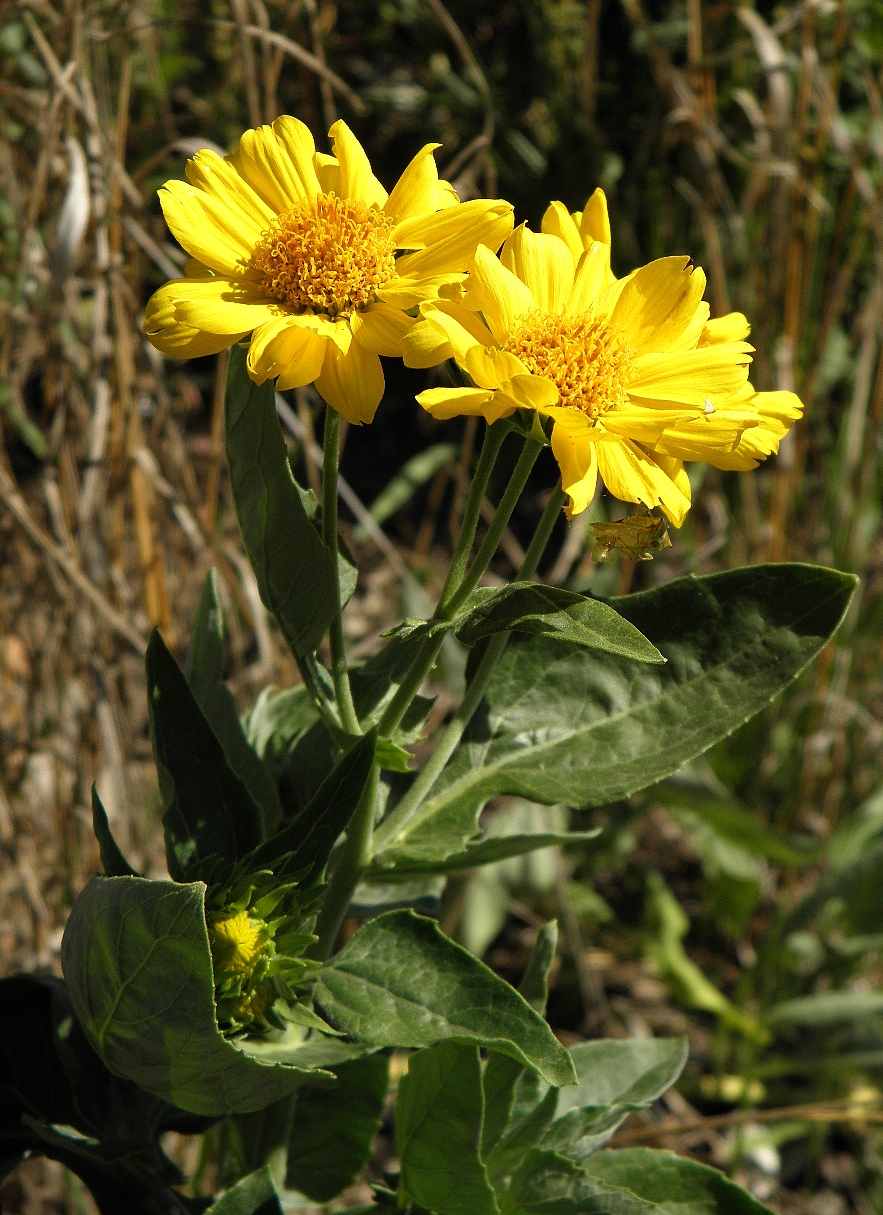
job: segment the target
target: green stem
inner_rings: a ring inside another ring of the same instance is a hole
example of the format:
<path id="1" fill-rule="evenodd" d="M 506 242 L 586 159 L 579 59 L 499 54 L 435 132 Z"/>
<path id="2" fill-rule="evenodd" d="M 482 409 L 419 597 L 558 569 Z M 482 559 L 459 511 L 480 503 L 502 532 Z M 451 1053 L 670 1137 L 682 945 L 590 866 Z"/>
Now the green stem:
<path id="1" fill-rule="evenodd" d="M 454 578 L 449 574 L 432 621 L 450 621 L 478 583 L 495 553 L 513 511 L 522 493 L 531 470 L 542 448 L 542 444 L 528 438 L 497 509 L 486 536 L 467 572 L 458 574 L 459 587 L 454 588 Z M 427 638 L 380 720 L 378 730 L 380 737 L 391 737 L 436 660 L 444 638 L 444 632 L 440 631 L 436 636 Z M 479 463 L 485 483 L 476 491 L 479 479 L 477 470 L 464 513 L 464 525 L 455 556 L 459 572 L 465 570 L 466 560 L 473 541 L 464 542 L 467 519 L 474 535 L 481 502 L 499 446 L 495 435 L 495 449 L 482 468 L 493 427 L 488 430 Z M 470 514 L 473 503 L 476 511 L 474 520 Z"/>
<path id="2" fill-rule="evenodd" d="M 335 574 L 336 608 L 328 631 L 331 655 L 331 671 L 337 705 L 343 729 L 350 734 L 362 733 L 354 705 L 348 676 L 342 618 L 338 568 L 338 482 L 340 415 L 332 407 L 326 407 L 323 442 L 323 494 L 322 539 L 332 558 Z"/>
<path id="3" fill-rule="evenodd" d="M 359 880 L 371 859 L 373 833 L 379 784 L 380 768 L 376 761 L 372 766 L 370 774 L 358 806 L 348 828 L 341 852 L 318 916 L 315 931 L 319 939 L 312 950 L 312 956 L 323 961 L 329 957 Z"/>
<path id="4" fill-rule="evenodd" d="M 439 775 L 457 748 L 470 721 L 480 703 L 494 670 L 506 647 L 511 633 L 505 632 L 495 636 L 490 640 L 469 684 L 461 704 L 442 734 L 434 751 L 406 795 L 378 829 L 375 838 L 376 851 L 380 851 L 392 844 L 406 823 L 412 819 L 433 787 Z M 516 577 L 520 580 L 532 578 L 545 549 L 566 496 L 559 485 L 551 496 Z"/>

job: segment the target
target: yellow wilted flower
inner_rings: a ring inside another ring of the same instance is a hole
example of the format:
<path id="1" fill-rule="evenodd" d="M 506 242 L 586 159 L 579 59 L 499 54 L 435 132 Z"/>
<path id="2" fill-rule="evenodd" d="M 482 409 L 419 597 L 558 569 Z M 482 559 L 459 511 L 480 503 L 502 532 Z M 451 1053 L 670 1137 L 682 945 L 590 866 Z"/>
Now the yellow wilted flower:
<path id="1" fill-rule="evenodd" d="M 547 209 L 540 234 L 521 226 L 505 242 L 499 259 L 488 249 L 478 249 L 464 294 L 457 300 L 439 299 L 421 306 L 422 320 L 404 339 L 404 358 L 409 365 L 422 368 L 452 357 L 471 378 L 473 387 L 429 389 L 417 399 L 436 418 L 478 413 L 491 422 L 523 408 L 552 418 L 551 446 L 560 466 L 570 516 L 584 511 L 592 499 L 599 475 L 616 498 L 659 508 L 679 527 L 690 506 L 690 486 L 682 462 L 701 459 L 721 468 L 748 469 L 774 451 L 803 406 L 793 393 L 755 393 L 747 380 L 752 347 L 746 343 L 748 324 L 740 313 L 710 322 L 708 305 L 702 301 L 706 276 L 684 256 L 662 258 L 618 280 L 610 270 L 610 230 L 605 197 L 597 190 L 582 213 L 569 214 L 560 202 Z"/>
<path id="2" fill-rule="evenodd" d="M 461 280 L 479 244 L 497 249 L 512 227 L 512 207 L 501 199 L 460 202 L 449 183 L 439 179 L 433 154 L 437 144 L 426 144 L 412 160 L 389 195 L 375 177 L 363 148 L 343 120 L 332 125 L 333 155 L 317 153 L 310 130 L 297 119 L 283 115 L 272 124 L 245 132 L 232 156 L 200 151 L 186 166 L 187 181 L 169 181 L 159 192 L 169 229 L 191 257 L 183 277 L 159 288 L 147 305 L 144 328 L 154 346 L 180 359 L 216 353 L 251 334 L 247 369 L 257 383 L 273 377 L 282 390 L 314 383 L 325 401 L 353 423 L 370 422 L 384 391 L 384 379 L 378 355 L 400 355 L 402 339 L 414 322 L 406 311 L 437 294 L 441 287 Z"/>

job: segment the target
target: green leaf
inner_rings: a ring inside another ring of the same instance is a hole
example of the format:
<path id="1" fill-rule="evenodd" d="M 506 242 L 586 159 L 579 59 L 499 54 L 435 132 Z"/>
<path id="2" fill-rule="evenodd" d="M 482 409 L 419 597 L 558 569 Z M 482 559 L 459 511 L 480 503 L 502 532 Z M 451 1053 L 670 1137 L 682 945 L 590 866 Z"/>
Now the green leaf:
<path id="1" fill-rule="evenodd" d="M 359 803 L 374 760 L 376 732 L 372 731 L 358 739 L 321 785 L 303 811 L 274 836 L 249 855 L 247 864 L 253 869 L 272 867 L 277 876 L 307 870 L 315 881 L 323 871 L 335 842 L 346 828 Z"/>
<path id="2" fill-rule="evenodd" d="M 524 1076 L 516 1088 L 516 1101 L 513 1108 L 513 1115 L 505 1133 L 487 1156 L 487 1169 L 495 1189 L 499 1190 L 505 1178 L 515 1171 L 527 1153 L 539 1143 L 554 1119 L 557 1101 L 557 1089 L 549 1088 L 532 1107 L 519 1108 L 518 1091 L 524 1087 Z"/>
<path id="3" fill-rule="evenodd" d="M 527 854 L 554 845 L 580 844 L 597 838 L 602 828 L 581 832 L 551 832 L 505 836 L 489 836 L 469 845 L 460 851 L 445 854 L 443 842 L 435 852 L 421 858 L 407 854 L 401 855 L 392 850 L 378 856 L 369 874 L 377 878 L 401 875 L 454 872 Z M 394 862 L 387 867 L 383 863 L 387 857 Z"/>
<path id="4" fill-rule="evenodd" d="M 558 1113 L 585 1106 L 636 1109 L 644 1107 L 656 1100 L 677 1081 L 687 1060 L 689 1047 L 684 1040 L 647 1038 L 624 1040 L 598 1040 L 576 1044 L 570 1051 L 578 1077 L 578 1085 L 559 1091 Z"/>
<path id="5" fill-rule="evenodd" d="M 411 1055 L 407 1073 L 399 1083 L 395 1112 L 402 1190 L 419 1206 L 442 1215 L 497 1215 L 497 1205 L 480 1152 L 484 1104 L 478 1048 L 448 1041 Z"/>
<path id="6" fill-rule="evenodd" d="M 93 783 L 91 791 L 91 799 L 93 831 L 98 842 L 100 858 L 105 876 L 137 876 L 136 872 L 123 855 L 112 834 L 107 814 L 99 796 L 96 785 Z"/>
<path id="7" fill-rule="evenodd" d="M 109 1069 L 187 1111 L 212 1117 L 255 1110 L 296 1090 L 303 1082 L 333 1082 L 331 1073 L 278 1063 L 285 1053 L 279 1044 L 241 1039 L 231 1043 L 220 1034 L 215 1017 L 213 972 L 204 911 L 205 886 L 127 877 L 94 878 L 74 902 L 62 942 L 62 964 L 73 1008 L 94 1047 Z"/>
<path id="8" fill-rule="evenodd" d="M 551 1084 L 573 1084 L 575 1075 L 570 1057 L 538 1014 L 518 993 L 470 954 L 444 936 L 434 922 L 409 911 L 391 911 L 365 924 L 318 974 L 314 995 L 333 1023 L 361 1041 L 377 1046 L 424 1047 L 446 1040 L 479 1045 L 507 1054 L 543 1075 Z"/>
<path id="9" fill-rule="evenodd" d="M 212 1204 L 204 1215 L 282 1215 L 282 1208 L 267 1169 L 263 1168 L 244 1177 Z"/>
<path id="10" fill-rule="evenodd" d="M 418 854 L 426 841 L 446 837 L 453 852 L 475 834 L 478 811 L 490 797 L 507 794 L 583 808 L 606 804 L 667 777 L 759 711 L 800 673 L 837 629 L 856 585 L 853 576 L 813 566 L 778 564 L 688 578 L 611 602 L 618 612 L 638 628 L 669 659 L 665 666 L 653 666 L 567 645 L 550 636 L 512 637 L 492 677 L 482 705 L 430 798 L 399 834 L 397 845 L 404 853 Z"/>
<path id="11" fill-rule="evenodd" d="M 658 650 L 637 629 L 606 603 L 560 588 L 527 582 L 515 582 L 501 588 L 481 589 L 474 594 L 479 603 L 458 617 L 454 624 L 457 636 L 464 644 L 472 646 L 485 637 L 509 630 L 529 634 L 550 634 L 562 641 L 648 663 L 662 664 L 665 660 Z"/>
<path id="12" fill-rule="evenodd" d="M 158 632 L 154 631 L 148 644 L 146 660 L 150 729 L 164 810 L 163 822 L 169 870 L 173 877 L 183 877 L 189 863 L 215 855 L 234 862 L 262 842 L 262 814 L 244 784 L 228 764 L 223 749 L 195 699 L 181 669 L 170 654 Z"/>
<path id="13" fill-rule="evenodd" d="M 584 1166 L 586 1173 L 597 1182 L 623 1188 L 651 1205 L 651 1209 L 670 1215 L 772 1215 L 769 1209 L 715 1169 L 667 1151 L 637 1148 L 599 1152 Z M 617 1215 L 618 1208 L 611 1206 L 612 1215 Z"/>
<path id="14" fill-rule="evenodd" d="M 333 1068 L 338 1084 L 330 1089 L 314 1089 L 299 1095 L 292 1127 L 287 1167 L 286 1188 L 299 1190 L 315 1202 L 326 1203 L 351 1184 L 366 1162 L 380 1124 L 388 1089 L 389 1059 L 374 1054 Z"/>
<path id="15" fill-rule="evenodd" d="M 483 1129 L 482 1150 L 486 1157 L 507 1130 L 513 1111 L 517 1085 L 525 1070 L 511 1057 L 495 1052 L 490 1054 L 484 1066 L 482 1080 L 485 1099 L 485 1116 Z M 517 990 L 537 1012 L 544 1016 L 548 993 L 548 975 L 556 955 L 558 934 L 557 922 L 551 921 L 538 928 L 527 967 Z"/>
<path id="16" fill-rule="evenodd" d="M 269 770 L 247 739 L 232 693 L 223 680 L 224 668 L 224 619 L 218 592 L 215 570 L 210 570 L 201 592 L 184 670 L 192 692 L 222 747 L 229 766 L 239 776 L 252 798 L 261 809 L 266 827 L 271 830 L 283 815 L 277 786 Z"/>
<path id="17" fill-rule="evenodd" d="M 247 376 L 245 350 L 235 345 L 231 351 L 226 395 L 226 443 L 232 491 L 243 542 L 255 572 L 262 601 L 275 618 L 295 656 L 302 658 L 314 650 L 325 635 L 337 605 L 336 570 L 332 559 L 307 514 L 290 471 L 284 440 L 276 414 L 274 387 L 270 380 L 258 387 Z"/>
<path id="18" fill-rule="evenodd" d="M 534 1148 L 527 1153 L 505 1191 L 498 1196 L 501 1215 L 662 1215 L 665 1209 L 643 1200 L 627 1189 L 592 1178 L 577 1164 L 551 1151 Z M 731 1215 L 729 1209 L 724 1208 L 715 1215 Z"/>
<path id="19" fill-rule="evenodd" d="M 338 576 L 340 584 L 341 608 L 346 606 L 356 590 L 358 578 L 358 570 L 354 560 L 342 536 L 338 532 Z M 314 492 L 299 485 L 295 479 L 295 485 L 306 513 L 320 538 L 322 534 L 322 506 Z"/>

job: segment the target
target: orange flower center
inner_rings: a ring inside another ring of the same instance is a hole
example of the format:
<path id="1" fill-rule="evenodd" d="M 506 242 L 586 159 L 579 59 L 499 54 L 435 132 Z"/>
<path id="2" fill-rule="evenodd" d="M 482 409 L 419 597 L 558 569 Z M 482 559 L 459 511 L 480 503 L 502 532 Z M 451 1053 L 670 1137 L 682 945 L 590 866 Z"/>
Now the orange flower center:
<path id="1" fill-rule="evenodd" d="M 339 198 L 332 192 L 299 203 L 277 217 L 258 243 L 253 256 L 253 267 L 263 272 L 262 289 L 267 295 L 285 302 L 300 312 L 322 313 L 335 317 L 363 309 L 373 300 L 377 289 L 395 275 L 395 243 L 391 235 L 393 222 L 385 213 L 360 201 Z"/>
<path id="2" fill-rule="evenodd" d="M 506 342 L 505 349 L 520 359 L 532 373 L 551 379 L 559 390 L 560 404 L 581 410 L 593 419 L 624 403 L 627 397 L 627 386 L 633 377 L 634 355 L 617 329 L 609 321 L 581 313 L 571 316 L 534 312 L 522 317 Z"/>

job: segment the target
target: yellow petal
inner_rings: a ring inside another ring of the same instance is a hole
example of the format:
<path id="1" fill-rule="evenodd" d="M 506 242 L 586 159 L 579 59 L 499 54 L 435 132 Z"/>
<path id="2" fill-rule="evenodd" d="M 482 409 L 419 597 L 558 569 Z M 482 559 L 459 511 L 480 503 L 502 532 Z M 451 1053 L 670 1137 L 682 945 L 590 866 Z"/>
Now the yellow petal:
<path id="1" fill-rule="evenodd" d="M 536 306 L 533 295 L 525 284 L 499 261 L 487 247 L 481 246 L 476 250 L 470 281 L 470 291 L 481 310 L 495 339 L 502 344 L 515 326 L 518 318 L 534 310 Z"/>
<path id="2" fill-rule="evenodd" d="M 240 216 L 232 214 L 207 193 L 184 182 L 172 180 L 157 192 L 166 222 L 172 233 L 187 253 L 212 270 L 223 275 L 233 276 L 244 272 L 248 265 L 255 245 L 261 234 L 257 226 L 240 220 Z"/>
<path id="3" fill-rule="evenodd" d="M 592 241 L 597 241 L 609 246 L 611 242 L 611 233 L 606 196 L 602 189 L 597 188 L 587 202 L 580 219 L 580 233 L 585 245 Z"/>
<path id="4" fill-rule="evenodd" d="M 293 117 L 284 116 L 277 119 L 272 126 L 266 125 L 245 132 L 241 137 L 238 148 L 228 159 L 241 175 L 277 214 L 287 210 L 300 201 L 313 198 L 319 193 L 319 183 L 313 166 L 314 144 L 309 128 Z"/>
<path id="5" fill-rule="evenodd" d="M 676 354 L 645 354 L 635 360 L 634 377 L 628 387 L 630 397 L 643 403 L 650 400 L 677 401 L 702 410 L 708 403 L 717 408 L 722 398 L 730 397 L 744 385 L 747 379 L 751 348 L 744 343 L 732 343 L 713 346 Z"/>
<path id="6" fill-rule="evenodd" d="M 610 246 L 594 241 L 581 255 L 578 264 L 571 294 L 566 309 L 567 313 L 572 314 L 591 310 L 608 281 L 610 273 Z"/>
<path id="7" fill-rule="evenodd" d="M 544 233 L 533 233 L 524 225 L 520 225 L 506 241 L 501 252 L 501 263 L 526 284 L 534 298 L 537 309 L 545 313 L 562 313 L 570 299 L 574 281 L 574 262 L 568 247 L 559 237 Z"/>
<path id="8" fill-rule="evenodd" d="M 668 428 L 693 420 L 699 415 L 699 411 L 686 409 L 682 406 L 669 407 L 651 406 L 642 406 L 630 401 L 624 405 L 609 411 L 603 416 L 603 426 L 608 432 L 632 439 L 642 444 L 654 446 Z"/>
<path id="9" fill-rule="evenodd" d="M 654 451 L 653 458 L 662 470 L 689 501 L 691 497 L 691 490 L 689 478 L 682 461 L 673 458 Z"/>
<path id="10" fill-rule="evenodd" d="M 675 423 L 667 427 L 655 445 L 655 449 L 682 460 L 694 460 L 705 461 L 721 468 L 730 468 L 729 457 L 738 447 L 746 430 L 759 424 L 757 417 L 749 412 L 742 413 L 718 411 L 711 415 L 693 420 Z"/>
<path id="11" fill-rule="evenodd" d="M 442 300 L 424 307 L 421 318 L 408 333 L 403 342 L 402 356 L 406 365 L 413 368 L 426 368 L 434 366 L 450 358 L 462 357 L 477 342 L 486 345 L 493 343 L 492 336 L 477 315 L 457 305 Z"/>
<path id="12" fill-rule="evenodd" d="M 339 163 L 336 157 L 326 153 L 316 152 L 313 158 L 313 166 L 319 182 L 321 192 L 328 193 L 334 193 L 342 198 L 341 176 Z"/>
<path id="13" fill-rule="evenodd" d="M 551 203 L 544 214 L 541 225 L 542 232 L 557 236 L 566 243 L 576 264 L 584 252 L 583 242 L 577 225 L 563 203 L 556 201 Z"/>
<path id="14" fill-rule="evenodd" d="M 556 405 L 560 395 L 556 384 L 548 378 L 526 372 L 513 375 L 502 387 L 507 396 L 516 402 L 519 408 L 526 408 L 546 412 Z"/>
<path id="15" fill-rule="evenodd" d="M 316 333 L 321 337 L 326 337 L 330 339 L 341 353 L 347 353 L 352 342 L 352 332 L 349 322 L 344 319 L 331 320 L 328 316 L 310 314 L 296 314 L 289 317 L 291 324 L 302 327 Z"/>
<path id="16" fill-rule="evenodd" d="M 594 498 L 597 483 L 598 463 L 595 445 L 589 438 L 589 427 L 587 423 L 581 426 L 567 425 L 556 422 L 552 430 L 551 441 L 552 450 L 561 471 L 562 490 L 569 496 L 566 512 L 569 519 L 585 510 Z"/>
<path id="17" fill-rule="evenodd" d="M 277 378 L 276 390 L 283 391 L 313 383 L 320 375 L 329 341 L 310 330 L 292 323 L 291 318 L 285 317 L 262 326 L 253 335 L 247 358 L 248 371 L 252 379 L 259 384 L 270 378 Z"/>
<path id="18" fill-rule="evenodd" d="M 387 193 L 372 171 L 369 160 L 362 146 L 344 120 L 337 120 L 329 130 L 329 136 L 333 141 L 333 151 L 338 161 L 340 193 L 343 198 L 363 201 L 369 205 L 383 206 L 387 200 Z"/>
<path id="19" fill-rule="evenodd" d="M 464 352 L 457 355 L 458 360 L 478 387 L 489 389 L 500 388 L 514 376 L 529 374 L 523 364 L 513 355 L 495 348 L 482 346 L 476 343 Z"/>
<path id="20" fill-rule="evenodd" d="M 628 344 L 637 354 L 668 351 L 692 321 L 705 289 L 705 277 L 700 268 L 689 270 L 689 259 L 682 255 L 657 260 L 637 270 L 624 288 L 612 313 L 612 322 L 621 329 Z"/>
<path id="21" fill-rule="evenodd" d="M 323 399 L 349 422 L 355 425 L 371 422 L 384 393 L 384 377 L 379 357 L 356 342 L 352 342 L 346 355 L 335 345 L 328 343 L 321 375 L 315 381 L 316 387 Z"/>
<path id="22" fill-rule="evenodd" d="M 407 221 L 397 226 L 394 236 L 399 247 L 416 247 L 409 242 L 416 242 L 417 252 L 405 254 L 397 260 L 397 272 L 405 277 L 432 276 L 444 273 L 470 270 L 477 246 L 484 245 L 495 251 L 512 230 L 513 216 L 511 204 L 498 200 L 475 199 L 438 212 L 434 215 Z"/>
<path id="23" fill-rule="evenodd" d="M 402 174 L 382 209 L 396 223 L 435 212 L 438 206 L 439 186 L 438 170 L 433 152 L 442 145 L 428 142 L 414 157 Z"/>
<path id="24" fill-rule="evenodd" d="M 490 423 L 513 413 L 516 406 L 498 402 L 497 395 L 492 391 L 473 388 L 437 388 L 425 390 L 417 395 L 416 401 L 437 420 L 448 420 L 459 415 L 482 416 Z"/>
<path id="25" fill-rule="evenodd" d="M 224 334 L 208 333 L 183 324 L 176 319 L 174 299 L 166 290 L 167 285 L 152 296 L 146 307 L 143 328 L 151 343 L 164 354 L 181 359 L 201 357 L 217 353 L 245 337 L 247 331 L 236 334 Z"/>
<path id="26" fill-rule="evenodd" d="M 275 209 L 269 205 L 239 172 L 230 157 L 221 157 L 213 151 L 205 149 L 197 153 L 185 166 L 186 177 L 192 186 L 208 194 L 229 213 L 237 217 L 237 221 L 245 224 L 259 233 L 267 228 L 275 215 Z"/>
<path id="27" fill-rule="evenodd" d="M 460 200 L 459 196 L 450 182 L 443 179 L 439 179 L 437 193 L 437 208 L 441 209 L 458 204 Z"/>
<path id="28" fill-rule="evenodd" d="M 367 349 L 378 355 L 401 358 L 404 338 L 415 325 L 415 320 L 402 311 L 381 302 L 372 304 L 365 312 L 355 312 L 350 319 L 354 339 Z"/>
<path id="29" fill-rule="evenodd" d="M 256 294 L 250 298 L 242 283 L 219 277 L 200 279 L 191 278 L 171 281 L 158 290 L 157 296 L 164 294 L 173 303 L 175 319 L 186 326 L 209 333 L 232 334 L 250 330 L 278 316 L 282 310 L 277 303 L 268 301 Z"/>
<path id="30" fill-rule="evenodd" d="M 465 275 L 458 272 L 425 277 L 421 276 L 396 277 L 376 291 L 377 298 L 402 310 L 410 309 L 428 300 L 434 299 L 442 288 L 449 284 L 459 282 Z"/>
<path id="31" fill-rule="evenodd" d="M 750 325 L 743 313 L 733 312 L 722 317 L 709 320 L 705 324 L 699 344 L 703 346 L 721 342 L 727 342 L 744 341 L 750 333 Z"/>
<path id="32" fill-rule="evenodd" d="M 643 503 L 649 507 L 660 506 L 673 525 L 680 526 L 689 508 L 690 498 L 674 484 L 652 457 L 628 439 L 614 439 L 613 441 L 597 443 L 597 452 L 600 474 L 609 491 L 621 501 Z"/>

